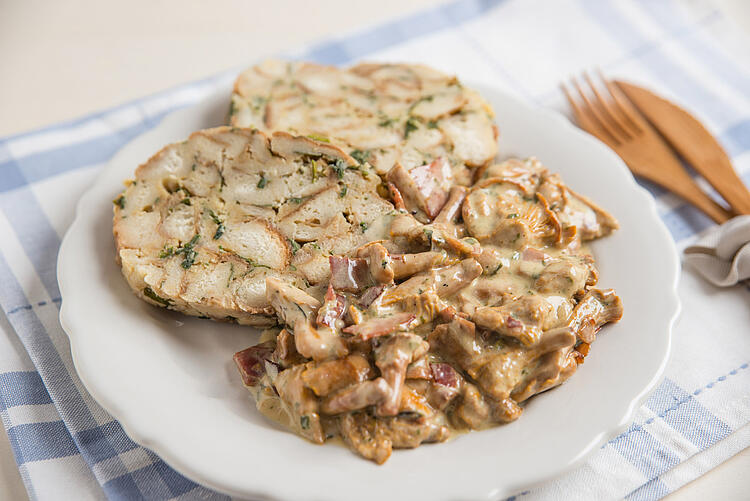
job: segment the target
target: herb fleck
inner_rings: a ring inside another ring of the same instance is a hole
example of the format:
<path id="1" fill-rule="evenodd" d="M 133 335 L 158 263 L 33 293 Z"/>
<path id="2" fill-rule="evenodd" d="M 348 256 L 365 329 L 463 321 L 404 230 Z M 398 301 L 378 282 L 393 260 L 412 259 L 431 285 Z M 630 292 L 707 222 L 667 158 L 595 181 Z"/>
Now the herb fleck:
<path id="1" fill-rule="evenodd" d="M 404 137 L 405 139 L 409 137 L 410 134 L 414 131 L 418 129 L 418 122 L 416 118 L 412 117 L 411 117 L 405 122 Z"/>
<path id="2" fill-rule="evenodd" d="M 371 153 L 369 150 L 364 150 L 355 149 L 350 153 L 350 157 L 351 156 L 361 164 L 363 164 L 369 160 Z"/>
<path id="3" fill-rule="evenodd" d="M 337 159 L 335 163 L 332 167 L 338 178 L 339 179 L 343 179 L 344 173 L 347 167 L 344 161 L 340 159 Z"/>
<path id="4" fill-rule="evenodd" d="M 171 246 L 165 246 L 162 250 L 159 255 L 159 258 L 166 258 L 175 255 L 175 249 Z"/>
<path id="5" fill-rule="evenodd" d="M 233 254 L 239 258 L 243 260 L 251 266 L 254 267 L 271 268 L 270 266 L 258 263 L 252 259 L 242 256 L 231 250 L 227 249 L 220 245 L 219 248 L 221 250 Z"/>
<path id="6" fill-rule="evenodd" d="M 513 219 L 518 218 L 518 214 L 516 213 L 511 213 L 506 216 L 506 219 Z"/>
<path id="7" fill-rule="evenodd" d="M 438 128 L 438 122 L 434 120 L 431 120 L 427 122 L 427 128 L 432 129 L 434 129 Z"/>
<path id="8" fill-rule="evenodd" d="M 193 248 L 201 236 L 197 234 L 187 243 L 175 252 L 184 254 L 184 259 L 180 265 L 185 269 L 189 269 L 194 263 L 197 253 Z"/>
<path id="9" fill-rule="evenodd" d="M 341 198 L 344 198 L 346 195 L 348 190 L 347 186 L 343 186 L 339 194 L 340 199 Z"/>
<path id="10" fill-rule="evenodd" d="M 330 143 L 330 139 L 324 136 L 319 135 L 315 134 L 311 134 L 307 136 L 309 138 L 317 141 L 326 143 Z"/>
<path id="11" fill-rule="evenodd" d="M 306 430 L 310 428 L 310 420 L 309 416 L 305 415 L 304 415 L 300 417 L 300 425 L 303 430 Z"/>
<path id="12" fill-rule="evenodd" d="M 156 302 L 165 306 L 169 306 L 172 302 L 170 300 L 163 298 L 157 295 L 150 287 L 146 287 L 143 291 L 143 294 L 148 298 Z"/>
<path id="13" fill-rule="evenodd" d="M 368 228 L 368 224 L 365 222 L 360 222 L 359 225 L 362 231 L 362 233 L 366 232 L 366 231 Z"/>
<path id="14" fill-rule="evenodd" d="M 216 232 L 213 237 L 214 240 L 218 240 L 222 236 L 226 229 L 224 224 L 222 220 L 218 217 L 212 209 L 208 209 L 208 213 L 213 221 L 217 226 Z"/>
<path id="15" fill-rule="evenodd" d="M 292 250 L 292 253 L 295 254 L 301 247 L 296 241 L 292 239 L 288 239 L 290 245 Z"/>
<path id="16" fill-rule="evenodd" d="M 266 178 L 264 173 L 261 173 L 261 175 L 260 179 L 257 184 L 257 187 L 261 189 L 265 188 L 267 186 L 268 182 L 267 178 Z"/>
<path id="17" fill-rule="evenodd" d="M 395 119 L 391 118 L 385 117 L 382 121 L 377 124 L 381 127 L 388 127 L 392 125 L 395 121 Z"/>
<path id="18" fill-rule="evenodd" d="M 124 195 L 120 195 L 119 197 L 114 200 L 113 199 L 113 203 L 119 207 L 120 209 L 124 209 L 126 201 Z"/>
<path id="19" fill-rule="evenodd" d="M 260 109 L 266 102 L 266 98 L 262 96 L 255 96 L 252 98 L 252 102 L 251 106 L 256 112 L 260 110 Z"/>

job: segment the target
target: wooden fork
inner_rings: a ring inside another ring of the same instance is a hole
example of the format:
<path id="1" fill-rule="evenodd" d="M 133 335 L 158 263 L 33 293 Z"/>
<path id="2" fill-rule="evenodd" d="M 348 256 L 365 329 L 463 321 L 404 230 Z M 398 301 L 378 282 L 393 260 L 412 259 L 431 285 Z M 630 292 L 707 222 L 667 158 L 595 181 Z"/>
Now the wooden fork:
<path id="1" fill-rule="evenodd" d="M 563 82 L 561 87 L 569 102 L 579 126 L 605 143 L 623 159 L 633 173 L 651 181 L 678 195 L 701 210 L 717 223 L 723 223 L 731 217 L 731 213 L 711 199 L 694 181 L 684 168 L 678 158 L 665 141 L 612 82 L 608 81 L 600 74 L 605 90 L 601 91 L 594 83 L 588 73 L 584 73 L 584 78 L 589 88 L 588 93 L 574 77 L 571 82 L 580 97 L 580 103 L 576 101 Z"/>

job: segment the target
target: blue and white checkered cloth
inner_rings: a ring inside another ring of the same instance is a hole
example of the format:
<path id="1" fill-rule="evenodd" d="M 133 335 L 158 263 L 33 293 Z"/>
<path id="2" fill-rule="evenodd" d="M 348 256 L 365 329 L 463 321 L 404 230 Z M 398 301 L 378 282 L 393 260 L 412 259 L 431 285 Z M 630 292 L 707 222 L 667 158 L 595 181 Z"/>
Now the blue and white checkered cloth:
<path id="1" fill-rule="evenodd" d="M 67 339 L 58 322 L 60 295 L 56 279 L 56 259 L 60 241 L 74 214 L 74 204 L 109 158 L 133 137 L 157 125 L 164 114 L 196 102 L 236 76 L 234 72 L 185 86 L 74 121 L 0 140 L 0 308 L 0 414 L 31 499 L 211 499 L 224 497 L 179 475 L 153 453 L 129 440 L 120 425 L 87 394 L 73 368 Z M 557 1 L 459 0 L 356 34 L 328 41 L 287 57 L 344 65 L 362 59 L 424 62 L 472 81 L 491 82 L 540 105 L 566 110 L 555 85 L 567 75 L 599 65 L 607 74 L 643 83 L 694 111 L 724 144 L 743 178 L 750 181 L 750 73 L 747 69 L 747 40 L 743 46 L 729 22 L 704 2 L 569 0 Z M 684 308 L 674 336 L 674 352 L 664 380 L 638 412 L 633 424 L 574 471 L 518 496 L 523 498 L 658 499 L 699 476 L 750 445 L 750 292 L 743 286 L 721 291 L 703 282 L 688 270 L 682 272 L 680 294 Z M 681 249 L 711 224 L 704 216 L 663 190 L 644 183 L 656 199 L 663 219 Z"/>

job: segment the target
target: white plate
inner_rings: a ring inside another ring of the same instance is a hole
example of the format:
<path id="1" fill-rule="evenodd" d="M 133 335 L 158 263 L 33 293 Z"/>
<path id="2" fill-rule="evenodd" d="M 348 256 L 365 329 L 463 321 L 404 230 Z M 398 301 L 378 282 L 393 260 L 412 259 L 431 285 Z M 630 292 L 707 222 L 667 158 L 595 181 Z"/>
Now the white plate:
<path id="1" fill-rule="evenodd" d="M 257 342 L 256 334 L 248 328 L 187 317 L 146 305 L 131 293 L 115 263 L 112 233 L 112 200 L 134 169 L 167 143 L 182 140 L 195 130 L 221 124 L 228 105 L 229 87 L 199 105 L 172 113 L 157 127 L 128 144 L 112 160 L 79 203 L 76 218 L 65 237 L 59 254 L 58 277 L 63 300 L 59 318 L 70 338 L 72 353 L 79 376 L 95 399 L 119 421 L 132 439 L 154 451 L 175 469 L 199 483 L 232 495 L 284 499 L 378 500 L 387 499 L 497 499 L 568 470 L 590 452 L 622 430 L 662 374 L 669 356 L 672 325 L 680 309 L 676 289 L 679 265 L 675 247 L 649 195 L 635 183 L 623 162 L 611 151 L 555 113 L 534 108 L 496 90 L 477 86 L 496 111 L 501 132 L 500 149 L 503 155 L 536 156 L 575 189 L 601 203 L 619 219 L 622 229 L 592 246 L 598 260 L 602 287 L 614 287 L 624 302 L 624 320 L 605 328 L 579 372 L 565 385 L 530 400 L 522 417 L 512 424 L 461 436 L 451 442 L 395 452 L 385 465 L 377 466 L 336 445 L 317 446 L 272 424 L 258 414 L 233 365 L 232 354 Z"/>

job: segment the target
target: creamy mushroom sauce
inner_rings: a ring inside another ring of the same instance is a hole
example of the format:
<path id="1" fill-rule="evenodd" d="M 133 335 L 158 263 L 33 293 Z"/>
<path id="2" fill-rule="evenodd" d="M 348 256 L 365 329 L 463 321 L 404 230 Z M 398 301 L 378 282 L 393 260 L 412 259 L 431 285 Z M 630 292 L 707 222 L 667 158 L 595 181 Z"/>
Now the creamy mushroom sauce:
<path id="1" fill-rule="evenodd" d="M 282 280 L 267 278 L 266 292 L 283 328 L 266 332 L 261 343 L 234 355 L 245 385 L 252 391 L 260 411 L 317 444 L 338 435 L 357 453 L 380 464 L 387 460 L 393 448 L 412 448 L 426 442 L 442 442 L 458 432 L 513 421 L 523 413 L 522 403 L 533 395 L 561 384 L 582 364 L 601 326 L 621 318 L 622 304 L 613 291 L 597 289 L 598 271 L 584 242 L 607 235 L 617 228 L 616 219 L 584 197 L 573 192 L 536 160 L 510 160 L 481 170 L 470 188 L 454 185 L 438 161 L 398 173 L 398 164 L 386 176 L 386 185 L 399 214 L 389 217 L 391 239 L 369 242 L 347 256 L 330 256 L 331 279 L 323 302 Z"/>

